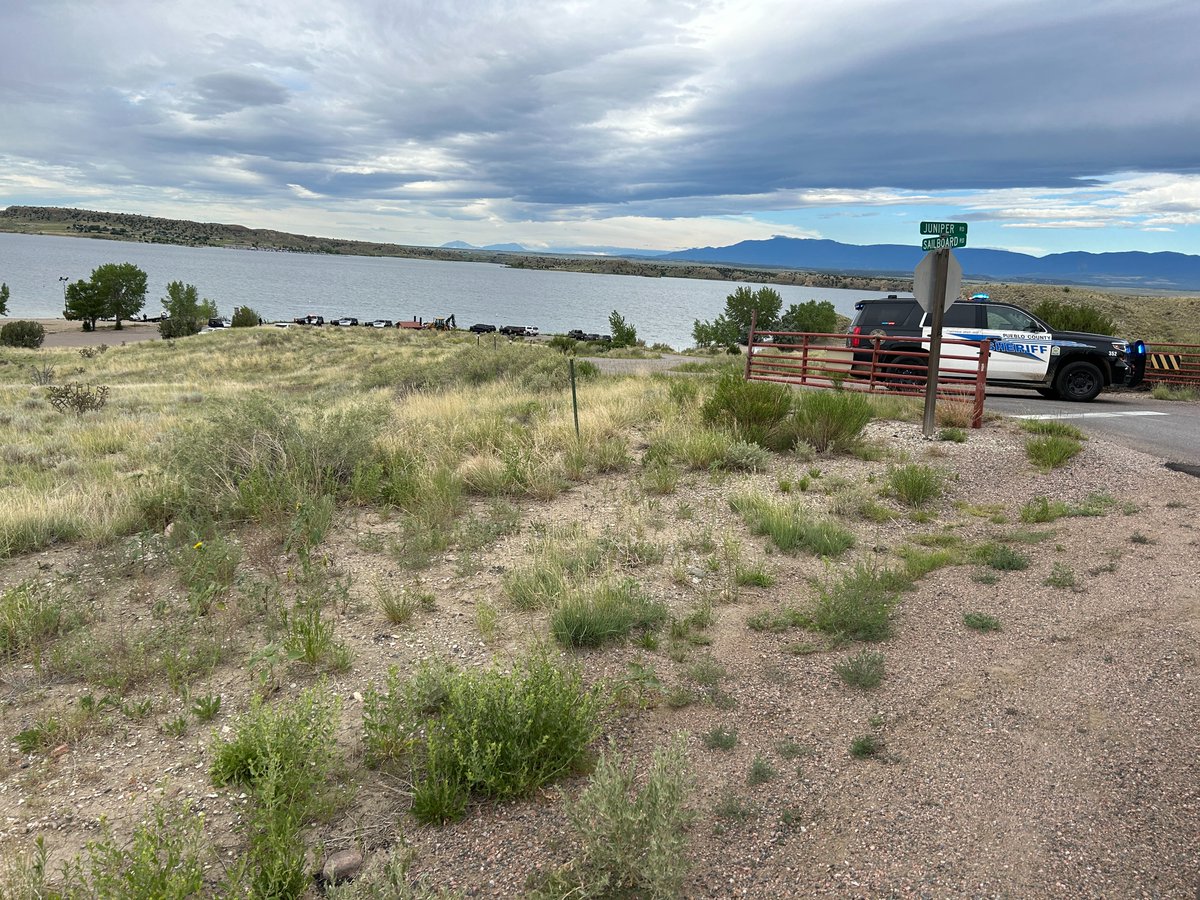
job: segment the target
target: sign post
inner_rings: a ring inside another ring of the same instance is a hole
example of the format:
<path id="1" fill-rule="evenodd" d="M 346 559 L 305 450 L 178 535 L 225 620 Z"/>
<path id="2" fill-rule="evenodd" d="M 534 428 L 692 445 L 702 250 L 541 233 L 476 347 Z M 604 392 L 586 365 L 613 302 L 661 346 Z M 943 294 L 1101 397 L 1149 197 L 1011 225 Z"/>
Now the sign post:
<path id="1" fill-rule="evenodd" d="M 951 248 L 966 245 L 967 224 L 948 222 L 921 222 L 921 235 L 934 235 L 922 241 L 922 248 L 931 251 L 914 274 L 914 292 L 921 304 L 930 315 L 930 341 L 922 428 L 925 438 L 934 438 L 936 424 L 936 399 L 943 323 L 945 309 L 955 301 L 961 287 L 961 268 L 955 260 L 955 272 L 951 271 Z M 923 281 L 927 282 L 931 258 L 932 262 L 932 284 L 928 296 L 924 296 Z"/>

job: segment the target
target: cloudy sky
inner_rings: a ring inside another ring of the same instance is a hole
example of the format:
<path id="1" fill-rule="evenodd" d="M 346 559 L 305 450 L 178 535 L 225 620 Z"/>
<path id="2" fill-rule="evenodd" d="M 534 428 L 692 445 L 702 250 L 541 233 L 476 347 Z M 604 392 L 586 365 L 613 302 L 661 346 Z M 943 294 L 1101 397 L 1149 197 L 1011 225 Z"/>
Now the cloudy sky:
<path id="1" fill-rule="evenodd" d="M 1075 249 L 1200 252 L 1200 8 L 1196 0 L 939 0 L 266 0 L 3 0 L 0 4 L 0 204 L 60 205 L 244 224 L 312 234 L 414 244 L 517 242 L 531 248 L 685 248 L 785 235 L 864 243 L 918 243 L 921 218 L 968 221 L 970 244 L 1041 253 Z"/>

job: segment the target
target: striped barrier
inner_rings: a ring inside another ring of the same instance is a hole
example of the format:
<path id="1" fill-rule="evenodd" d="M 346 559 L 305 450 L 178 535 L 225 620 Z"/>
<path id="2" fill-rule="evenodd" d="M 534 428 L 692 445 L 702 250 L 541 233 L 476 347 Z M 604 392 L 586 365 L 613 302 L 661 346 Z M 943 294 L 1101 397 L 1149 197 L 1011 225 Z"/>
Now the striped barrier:
<path id="1" fill-rule="evenodd" d="M 1147 359 L 1144 378 L 1145 382 L 1153 384 L 1157 383 L 1185 385 L 1200 385 L 1200 345 L 1159 343 L 1146 342 Z"/>

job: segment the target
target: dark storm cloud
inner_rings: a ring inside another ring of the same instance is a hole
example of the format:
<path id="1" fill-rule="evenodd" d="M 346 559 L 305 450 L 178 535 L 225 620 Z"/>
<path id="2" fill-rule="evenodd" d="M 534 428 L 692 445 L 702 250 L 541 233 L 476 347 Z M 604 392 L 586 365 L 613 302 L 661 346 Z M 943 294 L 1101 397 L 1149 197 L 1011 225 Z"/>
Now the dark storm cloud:
<path id="1" fill-rule="evenodd" d="M 703 215 L 776 208 L 792 192 L 824 188 L 936 190 L 1078 185 L 1081 179 L 1119 172 L 1195 173 L 1200 159 L 1200 60 L 1189 40 L 1200 33 L 1200 5 L 1188 2 L 975 2 L 937 11 L 889 0 L 859 0 L 842 4 L 630 2 L 613 4 L 464 2 L 437 4 L 363 2 L 215 3 L 201 12 L 191 5 L 114 0 L 113 7 L 6 5 L 0 16 L 0 98 L 5 124 L 0 156 L 72 169 L 90 186 L 138 184 L 221 195 L 271 197 L 301 189 L 324 197 L 383 200 L 419 196 L 430 202 L 488 198 L 509 203 L 525 217 L 550 219 L 579 214 Z"/>

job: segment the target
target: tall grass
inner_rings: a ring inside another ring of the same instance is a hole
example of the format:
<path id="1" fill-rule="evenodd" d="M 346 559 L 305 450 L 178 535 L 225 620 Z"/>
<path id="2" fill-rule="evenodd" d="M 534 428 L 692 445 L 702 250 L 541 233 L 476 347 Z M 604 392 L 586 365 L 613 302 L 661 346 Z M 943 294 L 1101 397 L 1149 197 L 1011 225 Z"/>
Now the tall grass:
<path id="1" fill-rule="evenodd" d="M 741 515 L 753 533 L 768 536 L 779 550 L 790 553 L 802 550 L 820 556 L 837 556 L 854 546 L 856 539 L 853 533 L 830 521 L 815 518 L 799 503 L 772 500 L 758 493 L 737 494 L 729 500 L 731 507 Z"/>

